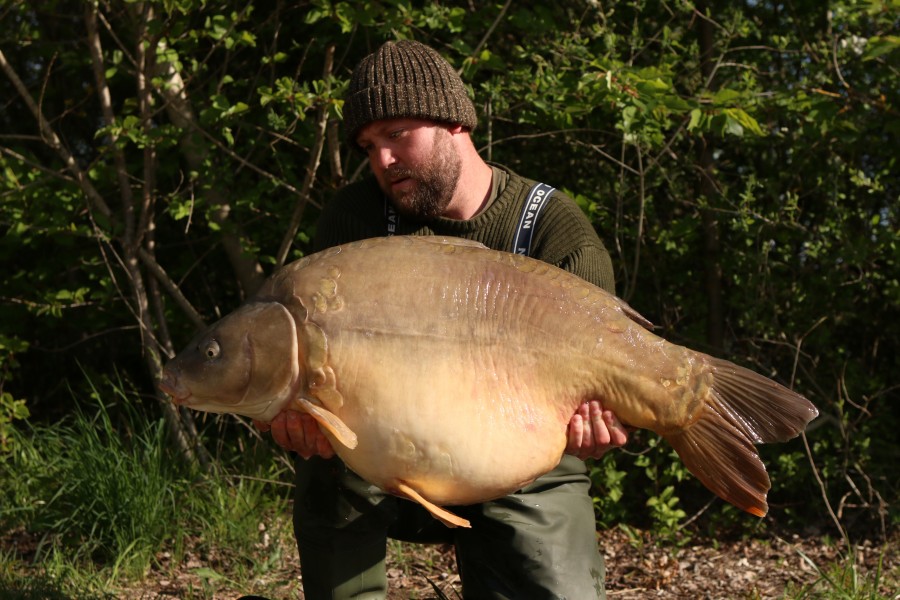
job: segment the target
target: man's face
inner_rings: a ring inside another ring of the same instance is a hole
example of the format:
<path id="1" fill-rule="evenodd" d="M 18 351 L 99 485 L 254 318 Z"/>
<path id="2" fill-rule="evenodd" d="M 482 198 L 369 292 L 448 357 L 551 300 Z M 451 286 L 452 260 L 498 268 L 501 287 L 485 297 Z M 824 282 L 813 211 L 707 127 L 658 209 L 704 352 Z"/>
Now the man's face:
<path id="1" fill-rule="evenodd" d="M 415 119 L 389 119 L 371 122 L 361 130 L 357 138 L 357 143 L 367 154 L 371 168 L 382 190 L 392 201 L 400 213 L 419 218 L 430 218 L 442 215 L 453 198 L 461 171 L 461 160 L 452 141 L 452 136 L 446 127 L 430 121 Z"/>

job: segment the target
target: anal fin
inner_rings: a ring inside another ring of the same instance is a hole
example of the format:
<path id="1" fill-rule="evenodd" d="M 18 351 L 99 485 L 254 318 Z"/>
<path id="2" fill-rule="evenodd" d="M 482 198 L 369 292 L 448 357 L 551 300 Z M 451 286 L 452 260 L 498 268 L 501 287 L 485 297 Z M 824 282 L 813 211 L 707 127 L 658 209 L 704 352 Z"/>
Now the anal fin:
<path id="1" fill-rule="evenodd" d="M 357 436 L 338 416 L 326 409 L 311 402 L 307 398 L 300 397 L 293 401 L 297 410 L 308 413 L 324 428 L 336 438 L 338 442 L 350 449 L 354 449 L 358 444 Z"/>
<path id="2" fill-rule="evenodd" d="M 459 527 L 471 528 L 471 525 L 469 521 L 454 514 L 434 504 L 423 497 L 416 491 L 403 482 L 399 482 L 393 487 L 392 491 L 397 494 L 419 503 L 437 519 L 445 525 L 452 528 Z"/>

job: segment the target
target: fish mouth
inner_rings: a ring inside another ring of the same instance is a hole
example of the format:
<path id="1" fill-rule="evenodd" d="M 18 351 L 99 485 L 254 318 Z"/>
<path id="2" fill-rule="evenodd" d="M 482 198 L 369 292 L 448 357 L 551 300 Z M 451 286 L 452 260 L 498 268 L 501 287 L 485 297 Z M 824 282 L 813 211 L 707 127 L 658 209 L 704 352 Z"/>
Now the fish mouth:
<path id="1" fill-rule="evenodd" d="M 177 405 L 182 405 L 187 403 L 187 401 L 192 395 L 190 391 L 180 384 L 177 378 L 168 373 L 164 373 L 158 384 L 159 389 L 172 398 L 173 403 Z"/>

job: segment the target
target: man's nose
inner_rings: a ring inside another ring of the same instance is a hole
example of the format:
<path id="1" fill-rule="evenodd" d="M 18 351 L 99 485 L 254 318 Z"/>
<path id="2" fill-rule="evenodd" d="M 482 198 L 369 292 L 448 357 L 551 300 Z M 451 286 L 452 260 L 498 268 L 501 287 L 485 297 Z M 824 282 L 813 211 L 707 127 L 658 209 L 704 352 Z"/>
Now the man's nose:
<path id="1" fill-rule="evenodd" d="M 383 170 L 388 168 L 396 162 L 396 158 L 390 148 L 386 146 L 382 147 L 376 147 L 370 151 L 370 159 L 373 168 Z"/>

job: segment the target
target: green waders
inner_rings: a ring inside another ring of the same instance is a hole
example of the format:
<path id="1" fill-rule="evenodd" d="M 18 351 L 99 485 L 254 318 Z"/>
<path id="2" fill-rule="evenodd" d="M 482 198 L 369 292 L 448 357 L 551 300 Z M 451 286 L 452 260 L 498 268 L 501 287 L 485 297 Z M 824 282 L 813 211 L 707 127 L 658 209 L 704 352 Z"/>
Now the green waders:
<path id="1" fill-rule="evenodd" d="M 385 599 L 387 587 L 385 565 L 387 537 L 413 542 L 454 543 L 464 599 L 559 599 L 580 600 L 604 597 L 605 566 L 597 546 L 593 508 L 589 493 L 589 482 L 583 462 L 567 454 L 556 469 L 513 495 L 479 505 L 450 508 L 453 512 L 471 521 L 472 529 L 447 529 L 417 504 L 390 496 L 359 478 L 338 459 L 297 460 L 294 525 L 300 555 L 304 592 L 308 600 Z"/>

